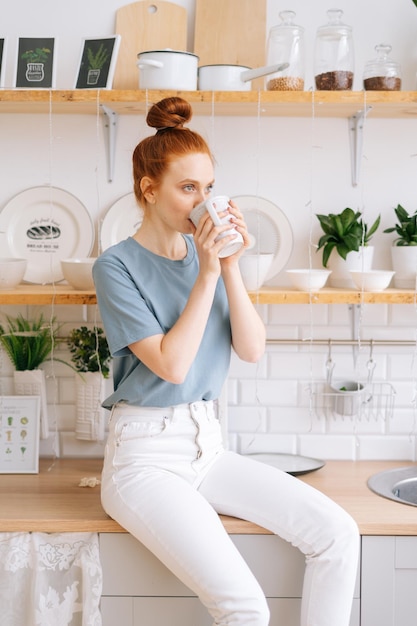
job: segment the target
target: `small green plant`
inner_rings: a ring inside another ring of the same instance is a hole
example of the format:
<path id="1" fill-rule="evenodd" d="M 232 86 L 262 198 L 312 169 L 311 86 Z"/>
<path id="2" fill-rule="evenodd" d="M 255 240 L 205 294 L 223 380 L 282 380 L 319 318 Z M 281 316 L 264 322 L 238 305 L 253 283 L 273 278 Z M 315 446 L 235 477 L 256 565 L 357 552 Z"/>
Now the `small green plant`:
<path id="1" fill-rule="evenodd" d="M 33 63 L 47 63 L 48 57 L 51 52 L 51 50 L 47 48 L 37 48 L 33 50 L 28 50 L 24 52 L 21 56 L 22 59 L 28 62 Z"/>
<path id="2" fill-rule="evenodd" d="M 392 244 L 396 246 L 417 246 L 417 211 L 411 216 L 399 203 L 395 209 L 394 209 L 398 222 L 395 226 L 386 229 L 382 232 L 387 233 L 397 232 L 397 237 Z"/>
<path id="3" fill-rule="evenodd" d="M 81 373 L 90 372 L 101 372 L 104 378 L 109 378 L 111 356 L 107 341 L 102 328 L 96 327 L 89 329 L 85 326 L 70 331 L 67 342 L 71 355 L 71 359 L 76 371 Z"/>
<path id="4" fill-rule="evenodd" d="M 340 214 L 316 214 L 324 233 L 319 239 L 317 251 L 323 248 L 322 259 L 323 266 L 326 267 L 331 253 L 334 248 L 342 258 L 346 259 L 348 253 L 352 251 L 359 251 L 360 246 L 367 246 L 380 224 L 380 214 L 370 228 L 362 219 L 362 213 L 358 211 L 356 212 L 349 208 L 345 208 Z"/>
<path id="5" fill-rule="evenodd" d="M 41 364 L 48 359 L 57 340 L 56 336 L 58 329 L 55 323 L 55 317 L 48 324 L 42 314 L 32 322 L 20 315 L 16 318 L 6 317 L 8 325 L 7 331 L 0 324 L 0 341 L 5 350 L 17 371 L 21 371 L 38 369 Z"/>
<path id="6" fill-rule="evenodd" d="M 99 48 L 95 54 L 91 48 L 87 48 L 87 56 L 89 64 L 89 69 L 101 69 L 108 59 L 110 55 L 109 51 L 105 48 L 103 44 L 100 44 Z"/>

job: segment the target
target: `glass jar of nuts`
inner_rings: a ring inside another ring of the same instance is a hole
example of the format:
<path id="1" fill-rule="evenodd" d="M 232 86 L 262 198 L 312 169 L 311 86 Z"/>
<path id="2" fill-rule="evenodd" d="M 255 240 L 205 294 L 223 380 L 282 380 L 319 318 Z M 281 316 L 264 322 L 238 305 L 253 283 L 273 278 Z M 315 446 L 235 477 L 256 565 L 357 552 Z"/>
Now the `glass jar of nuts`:
<path id="1" fill-rule="evenodd" d="M 354 71 L 354 55 L 352 33 L 351 27 L 342 23 L 343 10 L 338 9 L 331 9 L 327 11 L 328 23 L 318 28 L 316 35 L 314 61 L 315 86 L 317 90 L 351 90 L 353 85 Z"/>
<path id="2" fill-rule="evenodd" d="M 401 76 L 400 67 L 398 63 L 387 57 L 392 49 L 390 45 L 386 44 L 380 44 L 374 47 L 377 53 L 377 57 L 365 64 L 363 79 L 364 89 L 369 90 L 384 91 L 382 90 L 393 91 L 397 91 L 401 90 Z"/>
<path id="3" fill-rule="evenodd" d="M 304 90 L 304 72 L 305 60 L 304 37 L 304 28 L 295 24 L 294 25 L 295 11 L 286 10 L 279 13 L 281 19 L 281 23 L 271 28 L 269 33 L 267 47 L 267 61 L 268 65 L 272 65 L 284 63 L 289 63 L 288 67 L 279 73 L 269 75 L 266 80 L 266 90 L 289 91 L 300 91 Z"/>

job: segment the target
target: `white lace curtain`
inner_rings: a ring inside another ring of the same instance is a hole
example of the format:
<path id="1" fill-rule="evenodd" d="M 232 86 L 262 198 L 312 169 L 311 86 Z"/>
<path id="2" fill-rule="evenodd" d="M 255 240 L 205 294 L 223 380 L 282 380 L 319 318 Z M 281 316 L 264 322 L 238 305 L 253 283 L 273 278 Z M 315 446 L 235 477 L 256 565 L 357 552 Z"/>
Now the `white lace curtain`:
<path id="1" fill-rule="evenodd" d="M 102 590 L 102 574 L 99 553 L 98 535 L 94 533 L 0 533 L 0 626 L 102 626 L 99 604 Z"/>

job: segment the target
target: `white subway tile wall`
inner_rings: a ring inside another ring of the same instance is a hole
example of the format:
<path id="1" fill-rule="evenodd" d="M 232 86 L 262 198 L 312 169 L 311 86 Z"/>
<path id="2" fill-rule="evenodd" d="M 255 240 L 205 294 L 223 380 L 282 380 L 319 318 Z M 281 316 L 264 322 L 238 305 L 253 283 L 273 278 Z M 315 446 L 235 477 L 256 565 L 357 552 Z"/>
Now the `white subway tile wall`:
<path id="1" fill-rule="evenodd" d="M 259 305 L 258 309 L 267 326 L 268 345 L 264 356 L 258 364 L 243 363 L 233 354 L 225 396 L 227 407 L 228 447 L 242 453 L 273 452 L 299 454 L 323 459 L 374 460 L 417 460 L 417 415 L 415 406 L 417 382 L 415 334 L 417 326 L 417 308 L 413 305 L 365 305 L 355 310 L 358 338 L 354 345 L 338 345 L 337 340 L 352 340 L 352 307 L 348 305 Z M 81 441 L 75 438 L 75 373 L 67 366 L 53 358 L 43 366 L 46 373 L 51 435 L 48 440 L 41 440 L 40 452 L 42 456 L 99 457 L 103 455 L 104 442 Z M 73 327 L 100 324 L 98 307 L 85 305 L 45 307 L 10 306 L 1 308 L 3 315 L 35 315 L 41 308 L 46 320 L 55 315 L 61 325 L 59 333 L 63 339 Z M 369 383 L 374 393 L 365 398 L 365 409 L 360 415 L 344 416 L 333 412 L 333 396 L 325 385 L 330 374 L 332 381 L 357 380 Z M 13 394 L 13 370 L 7 355 L 0 350 L 0 391 L 2 395 Z M 70 355 L 63 340 L 56 345 L 53 357 L 69 362 Z M 411 345 L 368 345 L 370 340 L 407 341 Z M 278 343 L 280 339 L 291 340 L 295 343 Z"/>

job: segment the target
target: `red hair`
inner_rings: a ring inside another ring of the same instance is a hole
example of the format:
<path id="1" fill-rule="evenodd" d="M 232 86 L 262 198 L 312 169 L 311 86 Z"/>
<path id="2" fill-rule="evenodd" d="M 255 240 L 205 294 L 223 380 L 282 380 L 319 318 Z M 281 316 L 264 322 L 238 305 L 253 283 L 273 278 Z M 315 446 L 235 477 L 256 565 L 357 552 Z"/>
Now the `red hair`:
<path id="1" fill-rule="evenodd" d="M 134 149 L 132 160 L 133 168 L 134 192 L 137 200 L 143 208 L 145 204 L 143 193 L 141 189 L 141 180 L 145 177 L 149 177 L 157 187 L 171 160 L 175 157 L 180 157 L 190 153 L 203 153 L 213 157 L 206 141 L 196 132 L 184 127 L 184 124 L 190 121 L 192 116 L 192 108 L 188 102 L 178 97 L 170 97 L 162 100 L 151 107 L 146 118 L 147 124 L 158 130 L 155 134 L 144 139 Z"/>

